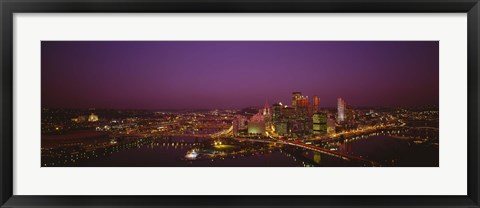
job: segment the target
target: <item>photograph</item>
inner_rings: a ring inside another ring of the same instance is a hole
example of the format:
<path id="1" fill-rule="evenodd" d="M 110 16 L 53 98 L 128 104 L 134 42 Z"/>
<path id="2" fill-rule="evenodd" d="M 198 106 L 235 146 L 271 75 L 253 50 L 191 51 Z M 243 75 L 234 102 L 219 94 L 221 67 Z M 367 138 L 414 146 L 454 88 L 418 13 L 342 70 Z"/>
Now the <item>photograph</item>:
<path id="1" fill-rule="evenodd" d="M 50 40 L 41 42 L 41 163 L 39 167 L 283 167 L 439 167 L 439 41 L 372 41 L 268 40 L 130 41 Z"/>

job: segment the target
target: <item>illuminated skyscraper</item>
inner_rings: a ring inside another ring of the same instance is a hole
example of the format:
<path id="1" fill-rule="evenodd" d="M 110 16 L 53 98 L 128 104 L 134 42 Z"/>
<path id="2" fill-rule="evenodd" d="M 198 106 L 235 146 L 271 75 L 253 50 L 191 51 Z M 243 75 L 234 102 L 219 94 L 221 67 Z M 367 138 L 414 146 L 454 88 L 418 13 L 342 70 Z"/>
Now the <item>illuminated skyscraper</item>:
<path id="1" fill-rule="evenodd" d="M 279 135 L 284 135 L 288 133 L 288 126 L 287 122 L 285 122 L 281 121 L 283 122 L 278 122 L 274 124 L 275 129 L 275 133 L 277 133 Z"/>
<path id="2" fill-rule="evenodd" d="M 346 118 L 345 117 L 346 102 L 341 98 L 338 98 L 337 103 L 337 122 L 341 122 L 345 121 Z"/>
<path id="3" fill-rule="evenodd" d="M 292 107 L 295 108 L 297 107 L 297 102 L 302 96 L 301 92 L 293 92 L 292 95 Z"/>
<path id="4" fill-rule="evenodd" d="M 285 106 L 284 106 L 282 110 L 282 116 L 286 118 L 287 119 L 294 119 L 295 117 L 295 109 L 293 107 Z"/>
<path id="5" fill-rule="evenodd" d="M 327 135 L 329 135 L 329 136 L 335 133 L 335 127 L 336 129 L 335 123 L 335 119 L 331 118 L 328 118 L 327 121 Z"/>
<path id="6" fill-rule="evenodd" d="M 309 104 L 308 96 L 301 96 L 297 98 L 296 103 L 296 107 L 299 108 L 306 108 L 310 105 Z"/>
<path id="7" fill-rule="evenodd" d="M 327 133 L 327 115 L 324 113 L 314 113 L 313 116 L 312 121 L 313 119 L 313 134 L 318 134 L 323 135 Z"/>
<path id="8" fill-rule="evenodd" d="M 281 118 L 282 113 L 281 115 L 282 109 L 283 107 L 281 103 L 276 103 L 272 105 L 272 120 L 275 124 L 275 122 L 279 122 Z"/>
<path id="9" fill-rule="evenodd" d="M 267 100 L 264 106 L 262 114 L 265 116 L 270 115 L 271 115 L 271 110 L 270 105 L 269 107 Z"/>
<path id="10" fill-rule="evenodd" d="M 318 96 L 314 96 L 313 101 L 313 112 L 319 112 L 320 106 L 320 98 Z"/>

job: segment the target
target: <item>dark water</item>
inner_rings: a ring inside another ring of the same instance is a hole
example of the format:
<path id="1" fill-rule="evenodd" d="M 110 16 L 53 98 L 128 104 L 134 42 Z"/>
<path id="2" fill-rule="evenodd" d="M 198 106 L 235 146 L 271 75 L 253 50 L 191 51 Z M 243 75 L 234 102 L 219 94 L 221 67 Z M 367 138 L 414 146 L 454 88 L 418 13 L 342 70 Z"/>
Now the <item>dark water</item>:
<path id="1" fill-rule="evenodd" d="M 242 156 L 238 156 L 234 158 L 212 159 L 185 160 L 186 153 L 192 148 L 188 146 L 156 146 L 148 145 L 113 153 L 108 156 L 92 160 L 77 163 L 76 166 L 105 167 L 277 167 L 302 166 L 301 162 L 296 160 L 292 157 L 280 151 L 268 152 L 263 154 L 259 154 Z"/>
<path id="2" fill-rule="evenodd" d="M 193 144 L 199 142 L 198 139 L 186 137 L 171 138 L 165 143 L 152 142 L 151 144 L 143 145 L 110 153 L 105 156 L 77 162 L 70 166 L 99 167 L 301 167 L 305 166 L 346 167 L 365 166 L 364 164 L 353 161 L 349 161 L 327 155 L 292 147 L 285 147 L 280 150 L 265 151 L 253 154 L 239 155 L 226 158 L 208 158 L 193 160 L 185 160 L 186 153 L 193 148 Z M 431 144 L 416 144 L 411 140 L 400 139 L 388 136 L 380 135 L 344 143 L 339 147 L 339 151 L 377 162 L 382 166 L 434 167 L 438 167 L 438 147 Z"/>
<path id="3" fill-rule="evenodd" d="M 437 145 L 429 143 L 415 144 L 412 140 L 404 139 L 400 139 L 390 136 L 381 135 L 377 136 L 372 136 L 366 139 L 357 140 L 343 144 L 343 151 L 351 155 L 360 156 L 378 162 L 383 166 L 392 166 L 415 167 L 438 167 L 439 163 L 439 150 Z"/>

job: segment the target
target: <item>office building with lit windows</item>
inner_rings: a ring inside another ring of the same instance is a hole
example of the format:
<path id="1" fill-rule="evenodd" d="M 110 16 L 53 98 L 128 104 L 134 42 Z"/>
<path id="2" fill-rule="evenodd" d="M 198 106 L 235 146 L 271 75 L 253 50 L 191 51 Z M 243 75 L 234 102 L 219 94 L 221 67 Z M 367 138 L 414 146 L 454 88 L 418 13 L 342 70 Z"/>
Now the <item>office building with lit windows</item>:
<path id="1" fill-rule="evenodd" d="M 312 121 L 313 119 L 313 134 L 321 135 L 325 135 L 327 132 L 327 114 L 323 113 L 314 113 L 313 116 Z"/>
<path id="2" fill-rule="evenodd" d="M 335 134 L 336 130 L 336 126 L 335 119 L 331 118 L 328 118 L 327 121 L 327 135 L 330 135 Z"/>
<path id="3" fill-rule="evenodd" d="M 342 98 L 338 98 L 337 103 L 337 122 L 344 122 L 346 118 L 345 115 L 346 106 L 346 102 Z"/>
<path id="4" fill-rule="evenodd" d="M 275 132 L 276 134 L 280 135 L 284 135 L 288 134 L 288 123 L 286 122 L 280 121 L 282 122 L 277 122 L 274 124 Z"/>
<path id="5" fill-rule="evenodd" d="M 281 103 L 276 103 L 272 105 L 272 120 L 275 124 L 275 122 L 279 122 L 281 120 L 282 114 L 282 109 L 283 107 Z"/>
<path id="6" fill-rule="evenodd" d="M 297 107 L 297 103 L 300 98 L 302 97 L 302 93 L 300 92 L 293 92 L 292 95 L 292 107 L 295 108 Z"/>

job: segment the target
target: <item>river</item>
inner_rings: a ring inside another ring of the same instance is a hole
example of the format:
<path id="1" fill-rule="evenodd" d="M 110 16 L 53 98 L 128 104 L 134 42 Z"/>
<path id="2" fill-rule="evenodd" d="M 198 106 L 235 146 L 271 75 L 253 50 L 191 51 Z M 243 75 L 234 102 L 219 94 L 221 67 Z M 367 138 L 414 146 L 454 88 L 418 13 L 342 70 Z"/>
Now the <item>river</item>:
<path id="1" fill-rule="evenodd" d="M 250 152 L 243 154 L 232 154 L 231 156 L 210 158 L 209 157 L 192 160 L 185 159 L 185 155 L 190 151 L 199 143 L 198 139 L 187 137 L 179 137 L 161 141 L 155 140 L 149 143 L 115 150 L 101 157 L 97 157 L 86 160 L 80 160 L 72 164 L 65 164 L 65 166 L 96 167 L 297 167 L 312 166 L 335 167 L 347 167 L 364 166 L 364 164 L 353 161 L 349 161 L 327 155 L 292 147 L 285 146 L 281 148 L 268 148 L 267 144 L 255 143 L 249 143 L 249 148 L 253 148 L 260 147 L 259 151 Z M 339 151 L 377 162 L 382 166 L 427 167 L 438 167 L 438 146 L 430 144 L 417 144 L 407 139 L 401 139 L 389 136 L 379 135 L 340 144 Z"/>

